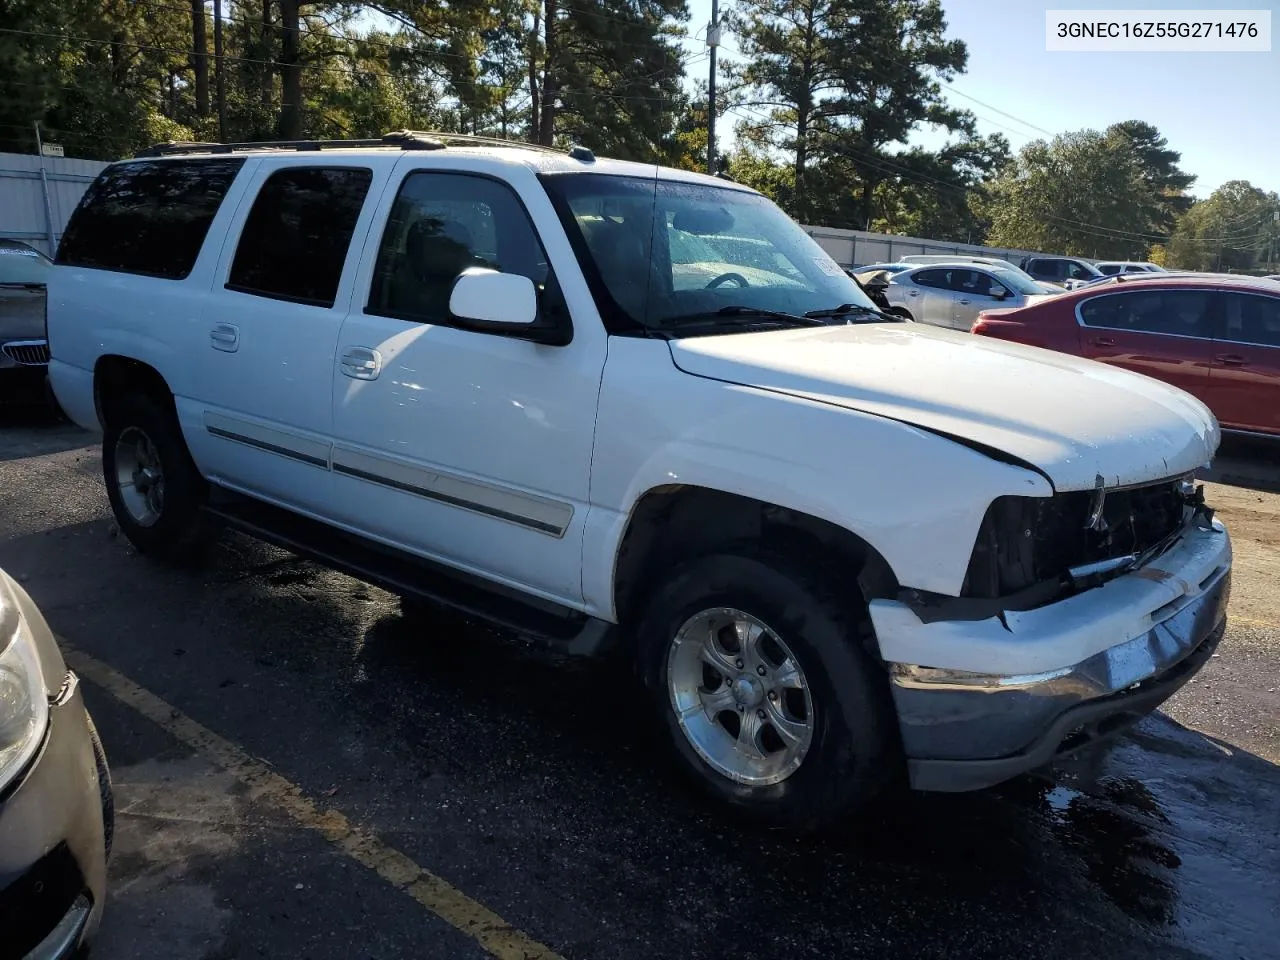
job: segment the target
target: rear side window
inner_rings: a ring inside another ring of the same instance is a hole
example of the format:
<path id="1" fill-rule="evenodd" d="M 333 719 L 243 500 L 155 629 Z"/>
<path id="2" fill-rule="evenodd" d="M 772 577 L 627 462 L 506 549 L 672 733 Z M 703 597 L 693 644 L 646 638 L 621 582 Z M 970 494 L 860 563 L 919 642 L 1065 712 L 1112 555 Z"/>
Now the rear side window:
<path id="1" fill-rule="evenodd" d="M 949 284 L 949 272 L 940 270 L 926 270 L 915 274 L 910 278 L 914 283 L 920 286 L 939 288 L 946 288 Z"/>
<path id="2" fill-rule="evenodd" d="M 1214 299 L 1209 291 L 1176 290 L 1154 291 L 1147 290 L 1119 293 L 1093 298 L 1080 305 L 1080 316 L 1086 326 L 1114 330 L 1205 338 L 1213 337 Z"/>
<path id="3" fill-rule="evenodd" d="M 68 224 L 57 251 L 56 263 L 178 280 L 189 275 L 221 203 L 244 162 L 244 158 L 190 159 L 121 162 L 108 167 L 87 191 Z"/>
<path id="4" fill-rule="evenodd" d="M 291 167 L 273 173 L 262 186 L 245 221 L 226 288 L 264 297 L 332 308 L 352 237 L 372 179 L 372 171 L 367 168 L 337 167 Z"/>

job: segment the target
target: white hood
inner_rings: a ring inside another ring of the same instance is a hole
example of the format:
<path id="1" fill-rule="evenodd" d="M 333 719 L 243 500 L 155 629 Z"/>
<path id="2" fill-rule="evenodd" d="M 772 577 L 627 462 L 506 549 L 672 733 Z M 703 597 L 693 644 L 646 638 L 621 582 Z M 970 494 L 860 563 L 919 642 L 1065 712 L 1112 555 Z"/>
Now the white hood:
<path id="1" fill-rule="evenodd" d="M 890 418 L 996 449 L 1041 469 L 1059 491 L 1094 488 L 1100 475 L 1108 486 L 1159 480 L 1194 470 L 1211 460 L 1220 439 L 1217 421 L 1205 406 L 1185 392 L 1152 379 L 1098 363 L 1044 350 L 927 326 L 908 323 L 852 325 L 678 339 L 670 342 L 675 365 L 690 374 L 786 393 Z"/>

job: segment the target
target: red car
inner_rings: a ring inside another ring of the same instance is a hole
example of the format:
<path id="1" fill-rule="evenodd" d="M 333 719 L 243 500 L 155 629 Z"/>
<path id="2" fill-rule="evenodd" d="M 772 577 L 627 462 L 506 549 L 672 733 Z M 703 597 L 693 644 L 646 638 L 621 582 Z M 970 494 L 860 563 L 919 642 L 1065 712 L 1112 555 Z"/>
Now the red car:
<path id="1" fill-rule="evenodd" d="M 1269 279 L 1222 275 L 1143 274 L 1112 278 L 1017 309 L 994 309 L 981 312 L 971 329 L 971 333 L 1042 347 L 1109 363 L 1159 379 L 1188 391 L 1209 406 L 1227 431 L 1280 436 L 1280 285 Z"/>

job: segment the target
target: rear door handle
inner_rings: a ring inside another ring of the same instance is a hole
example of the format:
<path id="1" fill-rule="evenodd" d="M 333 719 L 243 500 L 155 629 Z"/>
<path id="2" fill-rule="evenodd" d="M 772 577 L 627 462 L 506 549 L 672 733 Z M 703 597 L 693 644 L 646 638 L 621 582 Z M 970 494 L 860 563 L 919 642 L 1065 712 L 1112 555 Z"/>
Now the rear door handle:
<path id="1" fill-rule="evenodd" d="M 1225 354 L 1214 357 L 1216 361 L 1226 366 L 1243 366 L 1248 365 L 1248 361 L 1243 356 L 1235 354 Z"/>
<path id="2" fill-rule="evenodd" d="M 971 302 L 969 299 L 959 299 L 957 302 L 960 304 L 967 305 Z"/>
<path id="3" fill-rule="evenodd" d="M 226 352 L 236 352 L 238 348 L 239 329 L 236 325 L 229 323 L 217 323 L 210 329 L 210 345 L 215 349 Z"/>
<path id="4" fill-rule="evenodd" d="M 1116 345 L 1116 341 L 1112 338 L 1108 337 L 1098 337 L 1091 340 L 1091 345 L 1099 347 L 1112 347 Z"/>
<path id="5" fill-rule="evenodd" d="M 361 346 L 353 346 L 345 349 L 341 359 L 342 370 L 343 374 L 354 379 L 373 380 L 377 378 L 381 370 L 382 360 L 380 353 L 374 349 Z"/>
<path id="6" fill-rule="evenodd" d="M 916 297 L 920 295 L 920 291 L 916 290 L 908 290 L 908 296 Z"/>

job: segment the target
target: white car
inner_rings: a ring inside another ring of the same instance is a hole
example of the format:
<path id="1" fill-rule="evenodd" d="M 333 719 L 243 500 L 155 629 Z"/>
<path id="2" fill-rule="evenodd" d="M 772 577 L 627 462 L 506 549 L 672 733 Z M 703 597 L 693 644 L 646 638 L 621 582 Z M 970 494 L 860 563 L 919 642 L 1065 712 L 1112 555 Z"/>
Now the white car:
<path id="1" fill-rule="evenodd" d="M 1166 273 L 1165 268 L 1150 262 L 1118 261 L 1099 261 L 1093 265 L 1102 275 L 1113 276 L 1119 274 L 1144 273 Z"/>
<path id="2" fill-rule="evenodd" d="M 179 144 L 106 168 L 67 226 L 50 289 L 51 377 L 59 400 L 76 423 L 102 432 L 104 481 L 121 530 L 142 553 L 186 559 L 218 519 L 406 595 L 448 603 L 585 654 L 621 646 L 645 679 L 658 719 L 687 772 L 724 803 L 773 825 L 807 829 L 849 815 L 903 775 L 918 788 L 967 791 L 1037 767 L 1154 709 L 1206 661 L 1224 631 L 1231 543 L 1188 477 L 1215 455 L 1220 429 L 1205 406 L 1174 387 L 1096 363 L 886 318 L 822 249 L 765 197 L 740 185 L 690 172 L 450 135 L 400 134 L 377 141 L 224 149 Z"/>

